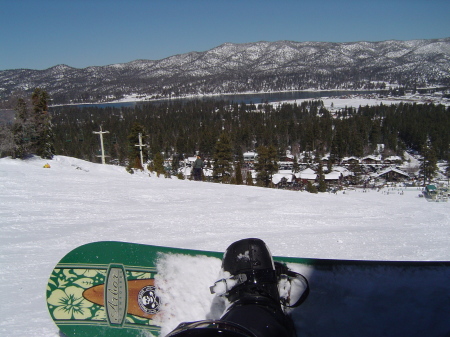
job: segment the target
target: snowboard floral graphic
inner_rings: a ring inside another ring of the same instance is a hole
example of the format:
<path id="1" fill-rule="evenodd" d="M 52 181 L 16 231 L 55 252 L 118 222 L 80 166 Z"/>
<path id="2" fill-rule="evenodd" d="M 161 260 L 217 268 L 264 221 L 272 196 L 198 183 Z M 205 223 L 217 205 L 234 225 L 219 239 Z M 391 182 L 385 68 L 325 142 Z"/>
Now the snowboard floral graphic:
<path id="1" fill-rule="evenodd" d="M 70 286 L 63 289 L 57 289 L 53 291 L 47 301 L 50 305 L 54 306 L 53 314 L 54 318 L 59 320 L 64 319 L 68 320 L 73 319 L 87 319 L 93 317 L 90 309 L 94 304 L 90 302 L 83 298 L 83 289 L 79 287 L 74 286 Z"/>
<path id="2" fill-rule="evenodd" d="M 65 268 L 58 268 L 53 270 L 47 288 L 47 302 L 50 313 L 54 320 L 64 320 L 107 321 L 105 309 L 103 306 L 93 303 L 83 297 L 83 292 L 87 289 L 105 283 L 107 269 Z M 133 271 L 126 271 L 127 280 L 146 279 L 152 277 L 151 273 L 147 272 Z M 132 324 L 149 325 L 149 320 L 138 317 L 128 314 L 126 318 L 127 322 Z"/>

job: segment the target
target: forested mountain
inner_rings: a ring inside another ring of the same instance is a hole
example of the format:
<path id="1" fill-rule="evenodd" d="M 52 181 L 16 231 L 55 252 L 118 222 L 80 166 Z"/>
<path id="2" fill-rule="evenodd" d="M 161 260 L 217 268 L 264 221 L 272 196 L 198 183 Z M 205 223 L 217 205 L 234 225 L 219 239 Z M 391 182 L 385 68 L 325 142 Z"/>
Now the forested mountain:
<path id="1" fill-rule="evenodd" d="M 44 70 L 17 69 L 0 71 L 0 99 L 4 101 L 16 91 L 25 91 L 28 95 L 36 86 L 47 91 L 55 104 L 74 102 L 99 102 L 117 99 L 130 94 L 144 95 L 149 98 L 183 96 L 193 94 L 208 94 L 315 89 L 367 89 L 386 88 L 392 83 L 408 89 L 430 86 L 450 86 L 450 38 L 444 39 L 400 41 L 334 43 L 320 42 L 301 42 L 285 41 L 238 44 L 227 43 L 207 51 L 186 53 L 159 60 L 138 60 L 128 63 L 103 66 L 94 66 L 81 69 L 72 68 L 66 65 L 60 65 Z"/>

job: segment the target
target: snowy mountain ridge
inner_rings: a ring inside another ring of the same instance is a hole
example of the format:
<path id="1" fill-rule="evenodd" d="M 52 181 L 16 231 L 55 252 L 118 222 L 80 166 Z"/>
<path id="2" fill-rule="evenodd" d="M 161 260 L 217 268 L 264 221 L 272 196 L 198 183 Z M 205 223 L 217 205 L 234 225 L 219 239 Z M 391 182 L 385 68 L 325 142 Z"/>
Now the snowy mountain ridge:
<path id="1" fill-rule="evenodd" d="M 442 39 L 399 41 L 330 43 L 324 42 L 264 41 L 240 44 L 226 43 L 203 52 L 191 52 L 172 56 L 159 60 L 136 60 L 131 62 L 104 66 L 92 66 L 81 69 L 73 68 L 66 65 L 57 65 L 45 70 L 16 69 L 0 71 L 0 99 L 6 99 L 15 91 L 41 87 L 49 92 L 55 103 L 84 102 L 97 102 L 119 98 L 124 95 L 139 94 L 151 97 L 181 97 L 186 95 L 316 89 L 380 89 L 380 83 L 395 83 L 408 88 L 437 85 L 446 86 L 450 85 L 450 38 Z"/>

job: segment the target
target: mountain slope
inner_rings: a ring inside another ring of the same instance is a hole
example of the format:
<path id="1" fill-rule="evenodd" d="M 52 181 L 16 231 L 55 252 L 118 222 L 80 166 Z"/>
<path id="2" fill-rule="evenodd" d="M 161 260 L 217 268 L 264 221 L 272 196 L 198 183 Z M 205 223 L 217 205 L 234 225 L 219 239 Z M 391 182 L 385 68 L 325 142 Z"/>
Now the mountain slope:
<path id="1" fill-rule="evenodd" d="M 407 87 L 450 84 L 450 37 L 445 39 L 425 40 L 341 43 L 279 41 L 238 44 L 226 43 L 205 52 L 192 52 L 173 56 L 160 60 L 138 60 L 127 63 L 76 69 L 62 64 L 45 70 L 20 69 L 0 71 L 0 98 L 5 99 L 16 90 L 31 90 L 36 87 L 41 87 L 48 91 L 56 103 L 100 101 L 115 99 L 131 93 L 146 95 L 150 97 L 165 97 L 195 94 L 230 93 L 250 91 L 270 91 L 314 89 L 371 89 L 394 83 Z"/>
<path id="2" fill-rule="evenodd" d="M 401 194 L 395 192 L 347 190 L 345 194 L 314 194 L 246 186 L 202 183 L 186 180 L 159 178 L 142 173 L 130 174 L 118 166 L 95 164 L 69 157 L 57 156 L 49 162 L 35 157 L 27 160 L 0 159 L 1 267 L 2 284 L 0 291 L 2 297 L 0 335 L 11 337 L 61 337 L 50 317 L 45 300 L 45 291 L 49 275 L 59 259 L 76 246 L 99 240 L 116 240 L 193 249 L 223 251 L 233 241 L 248 237 L 259 237 L 267 243 L 274 255 L 371 260 L 433 260 L 448 261 L 450 256 L 448 241 L 450 214 L 447 203 L 429 203 L 418 196 L 420 190 L 409 188 Z M 372 288 L 377 284 L 373 282 L 360 288 Z M 52 168 L 42 168 L 48 162 Z"/>

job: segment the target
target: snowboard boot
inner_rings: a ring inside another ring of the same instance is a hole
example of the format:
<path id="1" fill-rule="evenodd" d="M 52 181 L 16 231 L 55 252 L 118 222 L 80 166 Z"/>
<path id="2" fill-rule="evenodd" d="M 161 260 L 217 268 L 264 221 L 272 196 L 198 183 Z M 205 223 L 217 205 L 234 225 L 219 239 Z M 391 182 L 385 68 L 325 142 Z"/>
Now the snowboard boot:
<path id="1" fill-rule="evenodd" d="M 222 279 L 216 282 L 211 288 L 211 292 L 226 297 L 230 303 L 234 303 L 239 300 L 240 302 L 247 301 L 256 303 L 261 301 L 265 302 L 269 301 L 279 303 L 279 298 L 277 286 L 277 278 L 274 263 L 270 252 L 264 242 L 258 239 L 245 239 L 233 243 L 226 249 L 222 262 Z"/>
<path id="2" fill-rule="evenodd" d="M 210 337 L 214 336 L 229 337 L 296 337 L 295 328 L 290 317 L 283 311 L 281 303 L 286 304 L 300 304 L 307 297 L 301 297 L 301 301 L 297 297 L 291 298 L 296 280 L 300 279 L 307 283 L 304 277 L 288 269 L 285 265 L 274 263 L 271 253 L 263 241 L 259 239 L 244 239 L 231 244 L 225 252 L 222 262 L 222 278 L 211 287 L 211 292 L 227 299 L 230 304 L 220 320 L 211 320 L 185 323 L 181 323 L 176 329 L 167 335 L 167 337 Z M 284 297 L 280 298 L 279 289 L 283 291 Z M 282 285 L 280 289 L 280 279 Z"/>
<path id="3" fill-rule="evenodd" d="M 296 336 L 292 320 L 282 310 L 278 288 L 278 281 L 275 266 L 270 251 L 261 239 L 244 239 L 231 244 L 225 252 L 222 262 L 223 279 L 218 280 L 210 291 L 224 297 L 229 301 L 230 305 L 220 320 L 243 326 L 259 337 L 267 337 L 271 336 L 286 337 Z"/>

